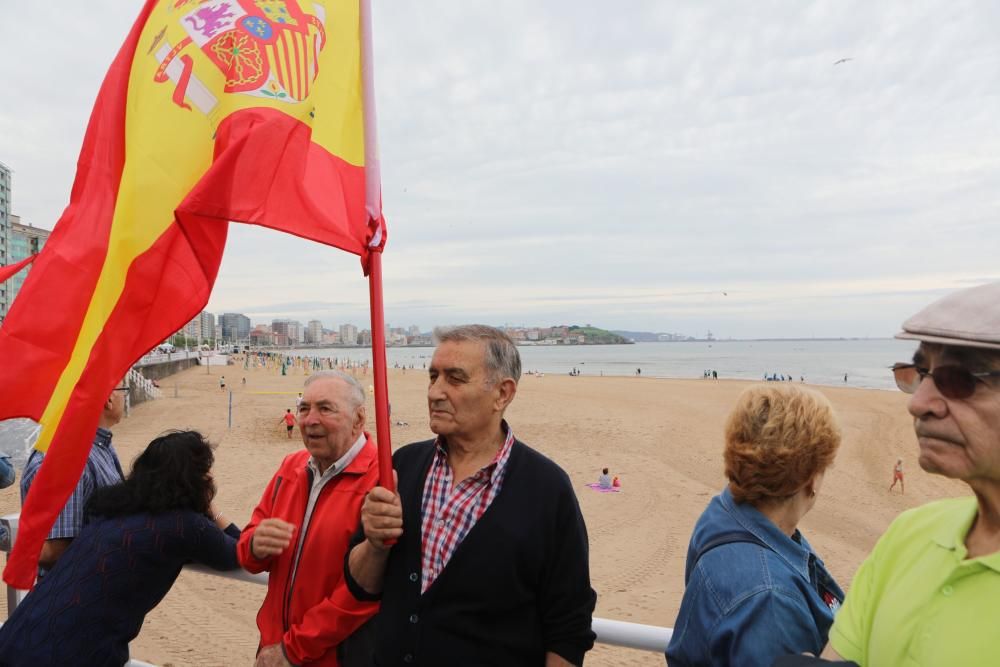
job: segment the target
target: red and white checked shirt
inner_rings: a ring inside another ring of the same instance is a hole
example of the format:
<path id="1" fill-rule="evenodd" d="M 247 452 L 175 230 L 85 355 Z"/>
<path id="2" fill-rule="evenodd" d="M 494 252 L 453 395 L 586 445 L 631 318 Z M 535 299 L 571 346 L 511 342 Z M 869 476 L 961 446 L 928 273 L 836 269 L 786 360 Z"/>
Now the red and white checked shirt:
<path id="1" fill-rule="evenodd" d="M 436 439 L 434 457 L 424 485 L 421 508 L 422 516 L 422 578 L 421 593 L 425 592 L 440 574 L 461 542 L 490 505 L 500 491 L 514 440 L 512 431 L 504 421 L 502 426 L 506 434 L 505 440 L 493 460 L 474 475 L 453 486 L 453 472 L 447 460 L 447 452 L 441 438 Z"/>

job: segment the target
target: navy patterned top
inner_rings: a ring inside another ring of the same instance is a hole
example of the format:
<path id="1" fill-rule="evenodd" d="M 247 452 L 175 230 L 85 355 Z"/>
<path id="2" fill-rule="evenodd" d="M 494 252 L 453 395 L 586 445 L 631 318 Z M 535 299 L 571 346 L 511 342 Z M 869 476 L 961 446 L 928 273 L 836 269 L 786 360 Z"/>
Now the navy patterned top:
<path id="1" fill-rule="evenodd" d="M 0 665 L 123 665 L 129 660 L 128 643 L 138 635 L 146 614 L 166 595 L 186 562 L 199 562 L 218 570 L 237 569 L 236 543 L 240 530 L 232 523 L 223 533 L 207 516 L 190 511 L 175 510 L 156 515 L 145 513 L 112 518 L 98 517 L 87 524 L 50 571 L 25 598 L 0 630 Z"/>

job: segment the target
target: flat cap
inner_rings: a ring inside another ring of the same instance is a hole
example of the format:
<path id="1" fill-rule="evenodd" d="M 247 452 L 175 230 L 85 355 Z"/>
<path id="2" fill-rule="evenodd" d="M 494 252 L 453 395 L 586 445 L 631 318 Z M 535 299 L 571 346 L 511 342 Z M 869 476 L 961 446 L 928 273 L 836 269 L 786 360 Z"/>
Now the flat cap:
<path id="1" fill-rule="evenodd" d="M 934 343 L 958 346 L 995 349 L 1000 349 L 1000 282 L 997 282 L 957 291 L 934 302 L 903 323 L 903 331 L 897 334 L 895 338 L 917 340 Z"/>

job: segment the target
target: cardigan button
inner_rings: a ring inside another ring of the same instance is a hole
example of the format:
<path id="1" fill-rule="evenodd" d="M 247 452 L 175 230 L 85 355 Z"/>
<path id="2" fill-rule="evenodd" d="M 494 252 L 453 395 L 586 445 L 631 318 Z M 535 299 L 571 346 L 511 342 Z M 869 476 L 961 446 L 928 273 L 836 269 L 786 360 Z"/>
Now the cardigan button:
<path id="1" fill-rule="evenodd" d="M 418 581 L 419 580 L 419 576 L 416 572 L 412 572 L 409 576 L 409 580 L 414 583 Z"/>
<path id="2" fill-rule="evenodd" d="M 416 624 L 418 622 L 419 618 L 417 614 L 411 614 L 409 618 L 409 622 L 412 624 Z"/>

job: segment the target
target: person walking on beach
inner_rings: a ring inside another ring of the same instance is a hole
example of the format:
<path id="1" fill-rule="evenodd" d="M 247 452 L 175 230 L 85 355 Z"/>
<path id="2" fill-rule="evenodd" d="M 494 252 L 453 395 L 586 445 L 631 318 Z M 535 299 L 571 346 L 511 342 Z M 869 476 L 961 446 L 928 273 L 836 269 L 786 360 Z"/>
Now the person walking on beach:
<path id="1" fill-rule="evenodd" d="M 515 344 L 504 332 L 481 324 L 434 331 L 438 344 L 429 367 L 428 403 L 431 429 L 437 438 L 401 447 L 393 456 L 398 494 L 379 486 L 371 491 L 361 510 L 363 531 L 355 535 L 347 562 L 350 590 L 360 600 L 382 600 L 374 625 L 377 665 L 544 665 L 551 667 L 580 664 L 596 638 L 590 627 L 597 595 L 590 585 L 587 531 L 569 478 L 557 464 L 516 439 L 503 414 L 516 395 L 522 364 Z"/>
<path id="2" fill-rule="evenodd" d="M 225 390 L 226 382 L 225 383 L 225 378 L 224 376 L 220 376 L 219 382 L 220 390 Z"/>
<path id="3" fill-rule="evenodd" d="M 286 456 L 264 492 L 240 538 L 236 551 L 242 567 L 251 572 L 269 571 L 267 593 L 257 616 L 260 639 L 256 667 L 299 665 L 336 666 L 359 642 L 348 641 L 379 608 L 375 602 L 356 600 L 345 586 L 343 562 L 351 535 L 358 529 L 361 505 L 367 492 L 376 485 L 378 476 L 377 455 L 374 443 L 364 429 L 366 419 L 364 389 L 348 374 L 327 369 L 310 375 L 306 380 L 297 419 L 305 448 Z"/>
<path id="4" fill-rule="evenodd" d="M 999 282 L 950 293 L 907 320 L 897 338 L 920 341 L 911 362 L 895 364 L 893 371 L 898 388 L 911 395 L 907 406 L 913 422 L 922 470 L 966 483 L 972 492 L 971 496 L 935 501 L 903 513 L 892 523 L 856 572 L 843 608 L 837 614 L 823 658 L 849 659 L 864 667 L 887 665 L 960 665 L 971 667 L 995 665 L 1000 654 L 1000 633 L 996 633 L 996 614 L 1000 597 L 1000 286 Z"/>
<path id="5" fill-rule="evenodd" d="M 126 397 L 129 389 L 123 378 L 112 391 L 103 407 L 98 426 L 83 472 L 73 493 L 67 501 L 50 531 L 39 556 L 39 577 L 52 568 L 83 528 L 85 505 L 96 489 L 120 483 L 124 478 L 121 465 L 112 443 L 111 429 L 120 422 L 124 414 Z M 33 449 L 23 470 L 20 491 L 23 504 L 44 457 L 43 453 Z"/>
<path id="6" fill-rule="evenodd" d="M 903 470 L 902 459 L 898 457 L 896 463 L 893 469 L 893 481 L 889 488 L 890 493 L 898 481 L 901 487 L 901 493 L 905 495 L 905 490 Z"/>
<path id="7" fill-rule="evenodd" d="M 283 422 L 286 426 L 286 430 L 288 439 L 291 439 L 294 428 L 296 421 L 295 415 L 293 415 L 291 409 L 287 409 L 286 412 L 279 421 L 279 423 Z"/>

